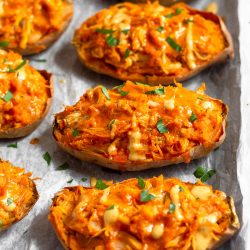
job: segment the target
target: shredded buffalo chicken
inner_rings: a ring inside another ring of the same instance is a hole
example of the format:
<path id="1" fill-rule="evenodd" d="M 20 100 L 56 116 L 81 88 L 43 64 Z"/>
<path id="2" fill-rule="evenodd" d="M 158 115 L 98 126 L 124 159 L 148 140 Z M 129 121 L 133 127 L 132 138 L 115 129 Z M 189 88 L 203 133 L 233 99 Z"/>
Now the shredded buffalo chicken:
<path id="1" fill-rule="evenodd" d="M 102 190 L 96 184 L 96 188 L 87 188 L 80 186 L 69 188 L 65 188 L 56 195 L 51 208 L 49 218 L 56 230 L 57 234 L 68 249 L 77 250 L 112 250 L 123 249 L 140 250 L 144 249 L 151 250 L 173 249 L 184 250 L 184 249 L 201 250 L 209 249 L 213 243 L 219 240 L 230 226 L 233 220 L 232 212 L 226 195 L 222 192 L 217 190 L 213 190 L 212 187 L 199 182 L 195 184 L 185 183 L 177 179 L 165 179 L 161 176 L 146 180 L 141 180 L 132 179 L 111 185 Z"/>
<path id="2" fill-rule="evenodd" d="M 107 73 L 112 72 L 112 76 L 120 78 L 128 78 L 133 74 L 154 76 L 176 76 L 185 75 L 188 71 L 193 70 L 211 60 L 221 53 L 228 45 L 218 19 L 211 18 L 203 12 L 196 11 L 182 3 L 174 5 L 171 7 L 164 7 L 155 2 L 153 3 L 141 4 L 123 3 L 112 6 L 99 12 L 84 22 L 76 32 L 73 41 L 86 65 L 103 73 Z"/>
<path id="3" fill-rule="evenodd" d="M 0 231 L 5 228 L 14 223 L 18 221 L 28 212 L 35 202 L 37 198 L 37 193 L 34 184 L 30 179 L 31 173 L 24 173 L 24 169 L 22 168 L 12 166 L 10 163 L 6 162 L 0 161 Z"/>
<path id="4" fill-rule="evenodd" d="M 173 160 L 180 156 L 182 156 L 186 162 L 190 162 L 190 150 L 201 145 L 207 148 L 213 147 L 214 144 L 219 141 L 222 134 L 224 133 L 223 128 L 227 112 L 227 108 L 225 104 L 204 94 L 205 85 L 202 85 L 197 91 L 193 91 L 185 89 L 181 85 L 164 87 L 160 86 L 153 87 L 148 85 L 128 81 L 122 85 L 109 90 L 102 86 L 98 86 L 89 90 L 81 97 L 80 101 L 73 106 L 66 107 L 64 111 L 56 115 L 54 131 L 55 138 L 62 144 L 75 150 L 82 151 L 86 150 L 112 160 L 120 164 L 122 169 L 122 163 L 135 161 L 150 162 L 154 160 Z"/>
<path id="5" fill-rule="evenodd" d="M 47 101 L 51 96 L 50 91 L 50 83 L 39 72 L 29 65 L 27 61 L 17 54 L 12 52 L 6 52 L 0 49 L 0 132 L 3 131 L 14 128 L 19 128 L 28 125 L 41 118 L 44 113 L 47 106 Z"/>

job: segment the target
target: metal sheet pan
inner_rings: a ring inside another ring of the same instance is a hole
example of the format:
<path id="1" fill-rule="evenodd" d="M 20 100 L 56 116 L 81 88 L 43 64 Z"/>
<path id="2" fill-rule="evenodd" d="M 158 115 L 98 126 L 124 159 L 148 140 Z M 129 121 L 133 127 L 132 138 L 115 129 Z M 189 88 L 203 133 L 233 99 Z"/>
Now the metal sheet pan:
<path id="1" fill-rule="evenodd" d="M 104 179 L 113 179 L 117 181 L 140 175 L 145 178 L 162 174 L 166 177 L 178 177 L 185 181 L 194 181 L 193 173 L 197 166 L 202 166 L 208 168 L 215 168 L 217 172 L 216 177 L 209 182 L 216 188 L 221 189 L 235 198 L 237 213 L 242 221 L 242 197 L 239 184 L 240 180 L 237 177 L 237 152 L 239 145 L 239 140 L 241 124 L 240 101 L 241 87 L 239 45 L 238 39 L 239 31 L 237 0 L 217 0 L 219 7 L 219 14 L 224 17 L 226 23 L 234 39 L 235 59 L 225 64 L 214 66 L 185 83 L 186 88 L 195 89 L 204 81 L 207 85 L 207 93 L 213 97 L 222 99 L 229 107 L 229 119 L 227 129 L 227 137 L 224 144 L 218 149 L 202 159 L 193 161 L 189 164 L 181 164 L 159 169 L 128 173 L 121 173 L 108 170 L 76 160 L 59 149 L 56 145 L 51 135 L 51 127 L 53 120 L 53 114 L 62 110 L 64 106 L 75 103 L 87 88 L 100 84 L 111 87 L 120 82 L 109 77 L 97 74 L 83 67 L 78 60 L 71 42 L 72 35 L 81 22 L 99 10 L 117 2 L 109 0 L 74 0 L 74 16 L 70 26 L 61 38 L 47 51 L 37 56 L 30 57 L 31 62 L 37 69 L 46 69 L 54 74 L 55 90 L 55 96 L 53 106 L 48 115 L 39 128 L 28 137 L 18 140 L 0 142 L 0 157 L 33 172 L 33 176 L 40 177 L 42 180 L 36 181 L 40 198 L 31 213 L 23 220 L 1 234 L 0 239 L 0 249 L 36 249 L 49 250 L 62 249 L 47 218 L 52 196 L 64 186 L 82 184 L 80 180 L 83 177 L 89 177 L 93 176 Z M 244 233 L 240 233 L 221 248 L 227 250 L 245 250 Z M 196 0 L 191 3 L 195 7 L 202 9 L 211 1 L 207 0 Z M 45 152 L 50 152 L 53 161 L 49 167 L 42 157 Z M 56 171 L 57 166 L 67 161 L 70 166 L 70 170 Z M 18 149 L 7 148 L 7 144 L 18 141 Z M 33 138 L 39 138 L 41 142 L 37 145 L 32 145 L 28 142 Z M 34 58 L 46 59 L 47 63 L 32 62 Z M 66 184 L 71 178 L 75 180 L 70 184 Z"/>

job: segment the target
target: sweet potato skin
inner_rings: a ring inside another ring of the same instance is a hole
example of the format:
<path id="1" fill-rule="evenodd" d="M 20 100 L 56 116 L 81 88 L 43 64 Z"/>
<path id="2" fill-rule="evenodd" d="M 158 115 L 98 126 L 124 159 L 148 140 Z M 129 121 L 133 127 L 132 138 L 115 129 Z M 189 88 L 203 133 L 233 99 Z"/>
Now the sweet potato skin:
<path id="1" fill-rule="evenodd" d="M 104 62 L 93 62 L 87 59 L 86 55 L 75 46 L 78 57 L 82 64 L 86 67 L 98 73 L 104 74 L 124 81 L 127 80 L 136 81 L 146 83 L 152 85 L 159 85 L 157 84 L 167 85 L 173 83 L 174 81 L 181 82 L 189 79 L 198 74 L 204 70 L 215 64 L 225 62 L 228 58 L 233 59 L 234 57 L 234 52 L 233 41 L 231 36 L 226 26 L 221 17 L 209 12 L 201 11 L 187 7 L 191 12 L 195 14 L 195 13 L 200 15 L 216 23 L 220 26 L 223 33 L 226 41 L 228 45 L 223 51 L 213 58 L 205 63 L 198 66 L 193 69 L 190 69 L 185 73 L 172 76 L 166 74 L 162 76 L 141 74 L 137 73 L 131 74 L 132 73 L 126 74 L 127 73 L 121 74 L 106 67 Z"/>
<path id="2" fill-rule="evenodd" d="M 31 124 L 28 125 L 24 127 L 17 128 L 13 128 L 3 131 L 0 132 L 0 139 L 6 139 L 17 138 L 26 136 L 35 130 L 46 116 L 52 104 L 53 92 L 54 92 L 53 87 L 53 83 L 52 74 L 51 74 L 44 70 L 42 70 L 38 72 L 48 81 L 49 85 L 50 96 L 47 101 L 46 108 L 42 116 L 37 120 Z"/>

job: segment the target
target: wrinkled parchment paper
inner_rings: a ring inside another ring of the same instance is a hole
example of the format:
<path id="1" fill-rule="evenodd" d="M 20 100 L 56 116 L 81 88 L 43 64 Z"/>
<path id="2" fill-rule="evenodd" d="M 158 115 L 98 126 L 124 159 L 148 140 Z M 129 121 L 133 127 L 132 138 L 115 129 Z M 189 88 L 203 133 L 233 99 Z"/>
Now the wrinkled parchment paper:
<path id="1" fill-rule="evenodd" d="M 62 248 L 47 218 L 51 199 L 62 187 L 80 184 L 89 185 L 89 181 L 85 183 L 81 182 L 80 178 L 93 176 L 103 179 L 112 179 L 119 181 L 132 177 L 140 176 L 144 178 L 162 174 L 166 177 L 178 177 L 185 181 L 196 181 L 192 174 L 199 165 L 210 169 L 215 168 L 218 174 L 209 181 L 215 188 L 225 191 L 228 195 L 232 195 L 235 200 L 237 212 L 242 222 L 242 196 L 240 188 L 240 181 L 237 177 L 237 169 L 243 169 L 242 153 L 239 146 L 239 142 L 241 126 L 240 98 L 241 92 L 240 62 L 238 37 L 239 33 L 238 14 L 238 0 L 217 0 L 219 7 L 219 13 L 224 19 L 234 39 L 235 53 L 235 59 L 230 62 L 212 67 L 184 84 L 187 88 L 195 89 L 204 81 L 207 85 L 207 94 L 220 99 L 227 103 L 230 109 L 226 140 L 223 145 L 203 159 L 193 161 L 189 164 L 181 164 L 159 169 L 138 172 L 122 173 L 107 170 L 95 165 L 78 161 L 58 148 L 51 135 L 51 128 L 54 114 L 62 110 L 64 106 L 74 104 L 87 89 L 93 87 L 97 84 L 102 84 L 109 88 L 122 82 L 93 72 L 83 67 L 77 58 L 71 40 L 75 28 L 79 26 L 81 22 L 99 10 L 116 2 L 109 0 L 74 0 L 74 17 L 68 29 L 54 45 L 45 52 L 37 56 L 30 57 L 31 64 L 38 69 L 46 69 L 54 74 L 55 94 L 52 107 L 49 113 L 38 129 L 26 138 L 0 142 L 0 158 L 11 161 L 15 165 L 23 167 L 28 171 L 32 171 L 35 178 L 40 176 L 41 180 L 36 181 L 40 197 L 37 203 L 27 217 L 0 235 L 0 249 L 30 249 L 53 250 Z M 246 227 L 220 249 L 231 250 L 240 250 L 247 249 L 244 239 Z M 193 0 L 192 6 L 202 9 L 212 0 Z M 71 168 L 63 171 L 56 171 L 56 167 L 67 161 Z M 42 156 L 47 151 L 53 158 L 49 167 Z M 40 138 L 40 143 L 34 146 L 29 143 L 32 138 Z M 8 148 L 7 145 L 17 141 L 19 148 Z M 35 58 L 46 59 L 46 63 L 39 63 L 31 60 Z M 70 185 L 66 182 L 74 178 Z"/>

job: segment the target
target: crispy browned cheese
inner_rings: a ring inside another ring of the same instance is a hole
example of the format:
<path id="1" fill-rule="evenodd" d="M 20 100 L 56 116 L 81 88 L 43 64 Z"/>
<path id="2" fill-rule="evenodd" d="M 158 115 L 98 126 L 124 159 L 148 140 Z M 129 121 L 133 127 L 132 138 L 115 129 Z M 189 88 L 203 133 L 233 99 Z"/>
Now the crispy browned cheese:
<path id="1" fill-rule="evenodd" d="M 188 162 L 192 159 L 203 157 L 221 144 L 225 137 L 225 127 L 228 110 L 226 105 L 221 101 L 210 97 L 204 94 L 205 84 L 195 91 L 184 89 L 180 83 L 175 86 L 151 86 L 128 81 L 122 85 L 109 90 L 101 85 L 87 91 L 75 105 L 67 107 L 63 112 L 56 114 L 53 133 L 55 139 L 62 148 L 74 156 L 82 160 L 92 162 L 106 167 L 123 171 L 128 171 L 159 167 L 182 162 Z"/>
<path id="2" fill-rule="evenodd" d="M 0 18 L 1 22 L 0 27 L 0 42 L 7 42 L 7 47 L 21 54 L 26 55 L 40 53 L 51 45 L 63 32 L 67 27 L 73 15 L 73 5 L 71 0 L 49 0 L 51 1 L 43 0 L 1 0 L 0 7 Z"/>
<path id="3" fill-rule="evenodd" d="M 214 189 L 210 186 L 199 182 L 195 184 L 183 182 L 175 178 L 165 179 L 161 176 L 145 180 L 131 179 L 110 185 L 98 180 L 95 188 L 88 188 L 80 186 L 65 188 L 56 194 L 50 209 L 49 219 L 53 226 L 59 239 L 66 249 L 75 250 L 123 250 L 127 249 L 136 250 L 160 250 L 164 249 L 169 250 L 175 249 L 182 250 L 186 249 L 195 250 L 207 250 L 216 248 L 235 234 L 240 226 L 235 210 L 233 199 L 222 192 Z"/>
<path id="4" fill-rule="evenodd" d="M 165 85 L 173 82 L 173 80 L 182 81 L 191 77 L 213 64 L 224 61 L 229 57 L 233 57 L 233 46 L 231 37 L 221 18 L 213 13 L 196 10 L 183 3 L 176 4 L 170 7 L 165 7 L 158 4 L 158 2 L 143 4 L 136 4 L 124 2 L 110 7 L 99 12 L 85 21 L 76 31 L 73 40 L 78 55 L 82 63 L 89 68 L 97 72 L 108 75 L 123 80 L 127 80 L 138 81 L 154 85 L 161 84 Z"/>
<path id="5" fill-rule="evenodd" d="M 34 181 L 30 178 L 32 173 L 25 173 L 25 170 L 23 168 L 12 166 L 9 162 L 5 162 L 0 159 L 0 231 L 4 230 L 13 224 L 19 221 L 25 217 L 32 208 L 38 199 L 38 195 Z"/>
<path id="6" fill-rule="evenodd" d="M 51 105 L 53 92 L 52 75 L 45 71 L 38 71 L 29 65 L 28 61 L 22 58 L 20 55 L 13 52 L 7 52 L 3 50 L 0 50 L 0 138 L 13 138 L 25 136 L 33 131 L 40 123 L 47 113 Z"/>

